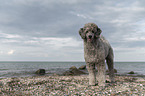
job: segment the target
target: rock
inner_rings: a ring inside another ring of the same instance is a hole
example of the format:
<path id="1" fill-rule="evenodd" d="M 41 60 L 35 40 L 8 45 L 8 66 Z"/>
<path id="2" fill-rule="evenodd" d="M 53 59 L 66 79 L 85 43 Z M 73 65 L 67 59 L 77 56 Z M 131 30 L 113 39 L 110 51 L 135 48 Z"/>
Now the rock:
<path id="1" fill-rule="evenodd" d="M 86 65 L 83 65 L 78 68 L 81 70 L 82 70 L 86 69 Z"/>
<path id="2" fill-rule="evenodd" d="M 117 71 L 118 70 L 114 69 L 114 73 L 117 73 Z M 109 73 L 109 70 L 106 70 L 107 73 Z"/>
<path id="3" fill-rule="evenodd" d="M 114 69 L 114 73 L 117 73 L 117 69 Z"/>
<path id="4" fill-rule="evenodd" d="M 86 73 L 81 71 L 77 69 L 75 70 L 71 70 L 71 72 L 75 75 L 79 75 L 84 74 Z"/>
<path id="5" fill-rule="evenodd" d="M 35 73 L 40 75 L 44 75 L 45 73 L 45 69 L 40 69 L 35 72 Z"/>
<path id="6" fill-rule="evenodd" d="M 72 71 L 68 70 L 69 71 L 66 71 L 62 74 L 65 76 L 70 76 L 74 75 Z"/>
<path id="7" fill-rule="evenodd" d="M 86 73 L 81 71 L 77 69 L 78 70 L 69 70 L 63 73 L 63 75 L 67 76 L 71 75 L 69 76 L 79 75 L 86 74 Z"/>
<path id="8" fill-rule="evenodd" d="M 134 71 L 131 71 L 127 74 L 135 74 Z"/>
<path id="9" fill-rule="evenodd" d="M 54 73 L 53 76 L 59 76 L 59 74 Z"/>
<path id="10" fill-rule="evenodd" d="M 104 82 L 109 83 L 111 82 L 107 80 Z"/>
<path id="11" fill-rule="evenodd" d="M 63 75 L 67 76 L 70 75 L 76 75 L 87 74 L 85 72 L 81 71 L 74 66 L 73 66 L 69 68 L 69 70 L 64 72 Z"/>
<path id="12" fill-rule="evenodd" d="M 77 69 L 76 66 L 73 66 L 68 69 L 72 70 L 76 70 Z"/>

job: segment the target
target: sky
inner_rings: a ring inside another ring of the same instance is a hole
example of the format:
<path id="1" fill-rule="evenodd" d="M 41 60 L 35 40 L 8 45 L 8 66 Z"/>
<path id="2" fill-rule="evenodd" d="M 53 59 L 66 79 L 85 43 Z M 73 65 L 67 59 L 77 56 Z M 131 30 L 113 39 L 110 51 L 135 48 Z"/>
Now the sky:
<path id="1" fill-rule="evenodd" d="M 114 60 L 120 62 L 132 61 L 135 62 L 139 61 L 141 62 L 145 61 L 145 8 L 144 3 L 145 5 L 145 0 L 124 0 L 126 1 L 120 0 L 0 0 L 0 61 L 84 61 L 83 41 L 78 33 L 79 29 L 83 27 L 84 24 L 92 22 L 98 25 L 102 32 L 101 34 L 108 40 L 113 48 L 114 52 Z"/>

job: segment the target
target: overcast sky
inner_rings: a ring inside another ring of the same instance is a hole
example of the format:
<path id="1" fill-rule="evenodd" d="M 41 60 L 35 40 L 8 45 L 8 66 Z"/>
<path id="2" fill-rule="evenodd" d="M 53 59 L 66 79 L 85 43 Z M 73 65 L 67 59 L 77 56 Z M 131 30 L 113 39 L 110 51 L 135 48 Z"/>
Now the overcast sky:
<path id="1" fill-rule="evenodd" d="M 81 38 L 78 33 L 79 29 L 84 26 L 85 23 L 94 22 L 102 29 L 102 33 L 110 43 L 114 49 L 115 61 L 145 61 L 145 8 L 144 3 L 145 5 L 145 0 L 84 0 L 0 0 L 0 61 L 84 61 L 83 48 L 83 42 Z"/>

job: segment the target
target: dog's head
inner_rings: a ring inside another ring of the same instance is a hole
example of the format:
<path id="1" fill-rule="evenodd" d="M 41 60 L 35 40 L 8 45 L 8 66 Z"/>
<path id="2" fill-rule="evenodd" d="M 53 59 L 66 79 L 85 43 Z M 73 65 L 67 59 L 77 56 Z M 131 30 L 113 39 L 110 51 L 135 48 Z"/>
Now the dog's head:
<path id="1" fill-rule="evenodd" d="M 91 42 L 95 39 L 98 39 L 100 36 L 101 32 L 102 32 L 100 28 L 98 28 L 98 26 L 96 24 L 92 23 L 89 23 L 85 24 L 83 28 L 80 28 L 79 33 L 82 38 L 83 39 L 88 41 L 86 42 Z"/>

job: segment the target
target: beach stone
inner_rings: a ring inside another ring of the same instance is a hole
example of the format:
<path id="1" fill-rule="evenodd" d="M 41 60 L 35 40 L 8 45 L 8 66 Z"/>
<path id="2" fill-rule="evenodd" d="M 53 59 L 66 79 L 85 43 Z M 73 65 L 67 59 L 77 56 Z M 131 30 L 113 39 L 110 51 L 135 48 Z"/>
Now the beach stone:
<path id="1" fill-rule="evenodd" d="M 54 72 L 53 76 L 59 76 L 59 74 L 55 73 Z"/>
<path id="2" fill-rule="evenodd" d="M 114 73 L 117 73 L 117 69 L 114 69 Z M 109 71 L 110 70 L 106 70 L 107 74 Z"/>
<path id="3" fill-rule="evenodd" d="M 114 73 L 117 73 L 117 69 L 114 69 Z"/>
<path id="4" fill-rule="evenodd" d="M 35 72 L 35 73 L 40 75 L 44 75 L 45 73 L 45 69 L 40 69 Z"/>
<path id="5" fill-rule="evenodd" d="M 70 76 L 74 75 L 72 71 L 68 70 L 69 71 L 66 71 L 62 74 L 65 76 Z"/>
<path id="6" fill-rule="evenodd" d="M 3 85 L 3 84 L 0 80 L 0 87 L 4 86 Z"/>
<path id="7" fill-rule="evenodd" d="M 83 65 L 78 68 L 81 70 L 82 70 L 86 69 L 86 65 Z"/>
<path id="8" fill-rule="evenodd" d="M 19 78 L 14 78 L 16 77 L 12 78 L 11 79 L 9 82 L 6 83 L 12 88 L 16 86 L 20 86 L 18 87 L 22 86 Z"/>
<path id="9" fill-rule="evenodd" d="M 77 69 L 73 70 L 70 71 L 75 75 L 78 75 L 85 74 L 85 72 L 83 72 Z"/>
<path id="10" fill-rule="evenodd" d="M 127 74 L 135 74 L 134 71 L 131 71 Z"/>
<path id="11" fill-rule="evenodd" d="M 72 75 L 70 76 L 75 75 L 87 74 L 85 72 L 81 71 L 74 66 L 73 66 L 69 68 L 70 69 L 66 71 L 62 74 L 66 76 Z"/>
<path id="12" fill-rule="evenodd" d="M 76 70 L 77 69 L 76 66 L 73 66 L 68 69 L 72 70 Z"/>

